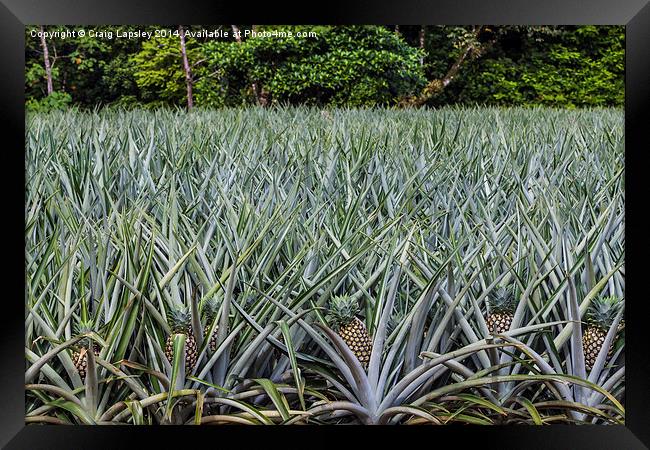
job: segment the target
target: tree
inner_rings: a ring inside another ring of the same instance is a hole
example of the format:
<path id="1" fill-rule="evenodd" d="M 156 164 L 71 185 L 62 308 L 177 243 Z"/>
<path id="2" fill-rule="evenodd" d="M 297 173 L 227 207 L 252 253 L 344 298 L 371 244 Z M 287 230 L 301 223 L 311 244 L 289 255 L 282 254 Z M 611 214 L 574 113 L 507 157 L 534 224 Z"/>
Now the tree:
<path id="1" fill-rule="evenodd" d="M 249 88 L 255 83 L 259 88 L 260 94 L 271 104 L 287 104 L 367 106 L 395 104 L 397 98 L 419 91 L 426 81 L 419 63 L 420 51 L 408 45 L 392 31 L 377 26 L 264 27 L 264 31 L 278 33 L 273 38 L 253 37 L 234 43 L 207 43 L 204 49 L 211 69 L 219 74 L 219 83 L 225 94 L 224 100 L 229 104 L 256 101 L 257 93 Z M 315 33 L 306 37 L 298 37 L 299 33 Z"/>
<path id="2" fill-rule="evenodd" d="M 226 25 L 236 32 L 235 36 L 209 37 L 191 36 L 187 33 L 203 26 L 174 28 L 169 35 L 143 39 L 106 39 L 74 36 L 46 38 L 43 32 L 65 31 L 67 27 L 39 26 L 25 27 L 25 96 L 28 109 L 51 109 L 73 104 L 83 107 L 109 104 L 159 106 L 181 105 L 211 107 L 276 104 L 281 103 L 314 105 L 359 106 L 385 105 L 438 106 L 449 104 L 522 105 L 545 105 L 561 107 L 622 106 L 624 102 L 625 28 L 618 26 L 499 26 L 463 27 L 405 25 L 375 26 L 287 26 Z M 150 31 L 165 28 L 158 26 L 110 26 L 111 32 Z M 278 32 L 277 37 L 244 37 L 243 30 Z M 298 32 L 315 32 L 316 36 L 296 38 Z M 86 30 L 107 31 L 107 26 L 97 26 Z M 184 43 L 180 39 L 180 28 L 184 31 Z"/>
<path id="3" fill-rule="evenodd" d="M 623 26 L 490 26 L 482 30 L 481 41 L 493 41 L 491 45 L 485 46 L 480 58 L 472 58 L 465 63 L 451 84 L 446 89 L 426 102 L 430 105 L 442 105 L 452 103 L 464 103 L 496 105 L 542 105 L 569 108 L 603 106 L 622 106 L 624 101 L 625 37 Z M 441 52 L 449 52 L 441 40 L 433 40 L 430 45 L 437 45 Z M 428 46 L 429 53 L 435 50 Z"/>
<path id="4" fill-rule="evenodd" d="M 180 43 L 180 32 L 177 28 L 165 35 L 140 41 L 135 52 L 128 55 L 128 65 L 131 69 L 131 75 L 137 88 L 138 102 L 152 107 L 188 104 L 188 74 L 191 87 L 192 107 L 220 107 L 225 105 L 223 90 L 219 84 L 220 72 L 206 64 L 208 57 L 206 44 L 217 41 L 216 37 L 188 37 L 190 31 L 195 32 L 201 30 L 202 26 L 183 26 L 187 67 L 183 64 L 184 59 Z"/>
<path id="5" fill-rule="evenodd" d="M 65 60 L 57 50 L 54 39 L 49 39 L 45 34 L 57 30 L 50 27 L 39 26 L 25 28 L 26 36 L 25 56 L 26 60 L 25 85 L 26 108 L 30 110 L 47 110 L 64 107 L 71 103 L 71 97 L 65 90 L 64 84 L 60 82 L 61 62 Z"/>

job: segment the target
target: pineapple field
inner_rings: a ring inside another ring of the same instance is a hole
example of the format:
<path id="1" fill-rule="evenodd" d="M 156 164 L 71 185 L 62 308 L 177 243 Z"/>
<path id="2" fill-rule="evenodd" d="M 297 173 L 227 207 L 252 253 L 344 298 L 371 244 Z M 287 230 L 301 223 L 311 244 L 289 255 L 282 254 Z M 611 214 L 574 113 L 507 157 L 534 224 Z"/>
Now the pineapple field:
<path id="1" fill-rule="evenodd" d="M 27 424 L 613 424 L 625 423 L 624 305 L 625 269 L 624 115 L 621 109 L 459 108 L 409 110 L 284 107 L 211 110 L 74 110 L 27 114 L 26 120 L 25 253 L 25 415 Z"/>

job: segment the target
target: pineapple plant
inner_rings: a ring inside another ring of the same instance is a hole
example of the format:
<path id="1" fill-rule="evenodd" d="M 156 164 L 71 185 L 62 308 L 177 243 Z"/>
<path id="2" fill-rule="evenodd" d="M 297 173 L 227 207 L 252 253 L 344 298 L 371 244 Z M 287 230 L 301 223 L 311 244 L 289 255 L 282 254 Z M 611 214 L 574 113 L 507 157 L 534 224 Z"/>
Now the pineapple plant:
<path id="1" fill-rule="evenodd" d="M 205 339 L 209 341 L 209 347 L 211 352 L 215 352 L 217 347 L 217 332 L 219 327 L 217 323 L 213 333 L 209 335 L 212 326 L 216 318 L 219 306 L 217 302 L 214 297 L 210 297 L 206 302 L 204 308 L 205 324 L 204 329 L 204 333 Z"/>
<path id="2" fill-rule="evenodd" d="M 500 334 L 509 331 L 514 316 L 515 306 L 515 299 L 513 293 L 509 290 L 503 287 L 501 287 L 491 294 L 488 300 L 488 313 L 485 318 L 487 327 L 490 333 Z"/>
<path id="3" fill-rule="evenodd" d="M 616 316 L 622 307 L 622 302 L 615 296 L 595 298 L 586 313 L 586 318 L 587 326 L 583 335 L 582 344 L 585 360 L 585 366 L 588 371 L 592 369 L 605 340 L 607 334 Z M 618 327 L 617 332 L 623 331 L 624 324 L 622 320 Z M 613 346 L 609 346 L 607 358 L 611 357 L 613 350 Z"/>
<path id="4" fill-rule="evenodd" d="M 330 312 L 329 317 L 334 329 L 355 355 L 365 370 L 367 369 L 370 358 L 372 347 L 372 342 L 365 325 L 356 315 L 359 309 L 358 303 L 352 298 L 348 296 L 334 296 L 330 302 L 329 308 Z"/>
<path id="5" fill-rule="evenodd" d="M 169 310 L 167 314 L 167 319 L 172 331 L 166 342 L 165 354 L 170 363 L 173 362 L 174 351 L 173 348 L 173 338 L 174 334 L 186 334 L 185 349 L 186 353 L 185 362 L 185 368 L 186 372 L 192 371 L 198 359 L 198 351 L 191 323 L 191 313 L 186 307 L 178 306 Z"/>
<path id="6" fill-rule="evenodd" d="M 85 380 L 87 369 L 87 353 L 92 345 L 93 352 L 95 356 L 99 356 L 100 347 L 97 343 L 88 338 L 80 340 L 81 346 L 76 348 L 73 353 L 72 358 L 75 367 L 83 382 Z M 78 325 L 77 330 L 77 334 L 85 334 L 93 331 L 93 325 L 91 320 L 81 320 Z"/>

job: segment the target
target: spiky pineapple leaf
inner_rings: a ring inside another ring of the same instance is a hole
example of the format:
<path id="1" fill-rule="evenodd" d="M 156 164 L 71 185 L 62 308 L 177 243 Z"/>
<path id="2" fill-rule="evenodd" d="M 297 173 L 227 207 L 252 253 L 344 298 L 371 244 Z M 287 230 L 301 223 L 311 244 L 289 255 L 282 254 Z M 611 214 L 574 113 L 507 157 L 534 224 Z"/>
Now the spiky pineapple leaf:
<path id="1" fill-rule="evenodd" d="M 278 322 L 283 336 L 292 369 L 300 403 L 303 411 L 306 409 L 304 398 L 305 382 L 297 362 L 290 331 L 286 321 L 283 320 Z"/>
<path id="2" fill-rule="evenodd" d="M 170 390 L 167 398 L 165 410 L 165 418 L 170 421 L 174 403 L 174 392 L 182 389 L 185 382 L 185 357 L 186 347 L 185 345 L 187 336 L 184 334 L 173 334 L 173 359 L 170 377 Z"/>

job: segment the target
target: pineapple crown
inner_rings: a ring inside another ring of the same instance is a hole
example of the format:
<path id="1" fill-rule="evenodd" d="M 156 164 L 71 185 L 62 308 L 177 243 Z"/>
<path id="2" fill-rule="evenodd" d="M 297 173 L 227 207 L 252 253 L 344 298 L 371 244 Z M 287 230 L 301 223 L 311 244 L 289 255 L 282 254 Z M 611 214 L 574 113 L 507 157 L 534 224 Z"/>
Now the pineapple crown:
<path id="1" fill-rule="evenodd" d="M 76 335 L 80 335 L 92 332 L 94 327 L 93 322 L 90 318 L 86 319 L 82 319 L 75 324 L 75 331 Z M 92 340 L 91 338 L 84 338 L 79 341 L 79 345 L 83 347 L 87 347 L 91 344 Z"/>
<path id="2" fill-rule="evenodd" d="M 356 314 L 359 310 L 358 302 L 354 299 L 348 296 L 334 296 L 330 299 L 329 306 L 329 310 L 328 321 L 332 323 L 336 329 L 347 325 L 354 319 Z"/>
<path id="3" fill-rule="evenodd" d="M 211 323 L 217 315 L 219 307 L 219 304 L 215 297 L 211 297 L 206 300 L 206 302 L 203 307 L 203 312 L 206 319 Z"/>
<path id="4" fill-rule="evenodd" d="M 514 311 L 515 303 L 515 298 L 514 294 L 512 290 L 504 287 L 501 287 L 491 293 L 488 299 L 488 303 L 492 312 L 495 313 L 501 313 L 503 312 L 510 313 Z"/>
<path id="5" fill-rule="evenodd" d="M 586 319 L 589 324 L 605 329 L 609 329 L 617 315 L 623 306 L 623 302 L 616 296 L 610 296 L 606 297 L 599 297 L 593 300 L 592 304 L 589 307 L 586 314 Z"/>
<path id="6" fill-rule="evenodd" d="M 398 312 L 392 315 L 391 316 L 388 322 L 387 326 L 387 330 L 388 334 L 392 333 L 393 331 L 399 327 L 404 320 L 407 314 L 403 311 L 398 311 Z"/>
<path id="7" fill-rule="evenodd" d="M 171 329 L 173 333 L 187 333 L 191 325 L 191 313 L 187 307 L 183 306 L 176 306 L 167 311 L 167 319 Z"/>
<path id="8" fill-rule="evenodd" d="M 256 299 L 256 298 L 253 292 L 247 291 L 242 294 L 243 300 L 243 304 L 246 308 L 247 307 L 253 304 Z"/>
<path id="9" fill-rule="evenodd" d="M 94 331 L 94 325 L 92 319 L 87 319 L 83 320 L 83 319 L 78 322 L 77 322 L 75 327 L 75 331 L 77 335 L 84 334 Z"/>

